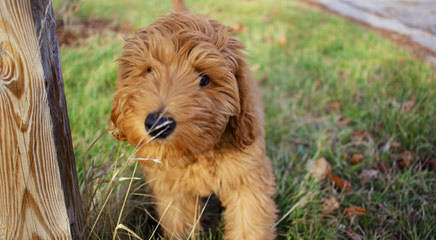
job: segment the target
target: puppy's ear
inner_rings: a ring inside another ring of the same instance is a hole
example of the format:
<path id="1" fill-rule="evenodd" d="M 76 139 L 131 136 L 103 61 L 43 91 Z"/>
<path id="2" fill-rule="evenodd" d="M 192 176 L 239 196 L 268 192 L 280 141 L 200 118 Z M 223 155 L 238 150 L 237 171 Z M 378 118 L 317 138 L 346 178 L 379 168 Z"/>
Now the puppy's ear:
<path id="1" fill-rule="evenodd" d="M 239 114 L 230 117 L 227 129 L 227 134 L 228 134 L 236 147 L 243 148 L 252 144 L 260 134 L 260 130 L 259 123 L 263 121 L 255 118 L 262 115 L 256 113 L 257 107 L 262 109 L 262 103 L 254 103 L 254 95 L 259 94 L 256 86 L 252 85 L 257 83 L 252 78 L 250 70 L 244 59 L 246 56 L 243 52 L 245 46 L 239 41 L 231 36 L 232 28 L 224 26 L 213 20 L 210 21 L 216 32 L 220 34 L 215 34 L 215 44 L 217 47 L 223 54 L 227 60 L 229 66 L 232 70 L 237 82 L 239 97 Z"/>
<path id="2" fill-rule="evenodd" d="M 111 113 L 110 120 L 111 120 L 109 126 L 108 130 L 111 132 L 114 137 L 121 141 L 126 141 L 127 139 L 122 128 L 121 124 L 120 124 L 123 118 L 123 113 L 122 109 L 125 104 L 125 99 L 119 91 L 117 91 L 115 96 L 113 100 Z"/>
<path id="3" fill-rule="evenodd" d="M 230 117 L 228 126 L 229 126 L 235 145 L 241 148 L 251 145 L 256 139 L 259 134 L 259 119 L 256 119 L 257 114 L 256 113 L 255 103 L 253 102 L 253 98 L 252 94 L 257 94 L 252 91 L 256 91 L 256 87 L 250 85 L 255 83 L 251 78 L 250 70 L 244 60 L 239 59 L 238 64 L 238 68 L 235 75 L 237 81 L 239 93 L 240 107 L 240 111 L 238 115 Z"/>

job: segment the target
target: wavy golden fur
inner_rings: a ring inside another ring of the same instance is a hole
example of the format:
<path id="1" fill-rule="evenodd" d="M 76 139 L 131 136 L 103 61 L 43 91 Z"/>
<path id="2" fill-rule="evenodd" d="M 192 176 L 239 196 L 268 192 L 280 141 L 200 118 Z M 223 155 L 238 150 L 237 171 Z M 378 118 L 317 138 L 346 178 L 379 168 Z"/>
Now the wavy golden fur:
<path id="1" fill-rule="evenodd" d="M 200 211 L 197 203 L 199 197 L 207 197 L 213 192 L 217 195 L 225 208 L 224 214 L 226 226 L 224 239 L 240 240 L 275 239 L 274 223 L 276 216 L 276 207 L 271 197 L 275 192 L 275 184 L 270 161 L 265 155 L 263 104 L 259 90 L 244 59 L 243 44 L 231 36 L 231 29 L 209 18 L 191 14 L 185 9 L 162 17 L 147 27 L 140 29 L 127 40 L 119 60 L 119 73 L 111 117 L 115 129 L 114 136 L 120 140 L 126 140 L 135 147 L 146 179 L 156 200 L 156 208 L 166 235 L 171 239 L 186 238 L 192 230 L 201 230 L 200 225 L 196 219 Z M 172 117 L 177 124 L 172 134 L 163 139 L 151 137 L 144 126 L 145 119 L 153 112 L 160 112 L 160 117 Z M 207 75 L 210 79 L 210 83 L 202 88 L 199 84 L 201 75 Z"/>

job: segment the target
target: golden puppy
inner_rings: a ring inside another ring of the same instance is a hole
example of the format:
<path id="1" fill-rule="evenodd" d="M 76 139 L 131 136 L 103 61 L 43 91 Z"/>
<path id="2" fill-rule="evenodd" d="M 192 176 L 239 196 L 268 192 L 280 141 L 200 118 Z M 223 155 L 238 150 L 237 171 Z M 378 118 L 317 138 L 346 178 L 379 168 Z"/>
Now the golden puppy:
<path id="1" fill-rule="evenodd" d="M 231 29 L 211 19 L 189 13 L 182 1 L 174 1 L 177 11 L 161 18 L 150 25 L 137 31 L 135 35 L 127 40 L 119 60 L 119 73 L 111 117 L 114 129 L 113 135 L 120 140 L 126 140 L 136 148 L 137 159 L 140 161 L 144 175 L 152 190 L 161 223 L 167 237 L 171 239 L 185 238 L 201 228 L 197 218 L 201 212 L 198 202 L 199 197 L 207 197 L 213 192 L 218 196 L 224 208 L 225 226 L 224 239 L 239 240 L 274 239 L 275 235 L 274 223 L 276 219 L 276 207 L 272 197 L 275 192 L 275 184 L 270 161 L 265 155 L 264 118 L 262 100 L 257 86 L 244 59 L 243 44 L 231 36 Z"/>

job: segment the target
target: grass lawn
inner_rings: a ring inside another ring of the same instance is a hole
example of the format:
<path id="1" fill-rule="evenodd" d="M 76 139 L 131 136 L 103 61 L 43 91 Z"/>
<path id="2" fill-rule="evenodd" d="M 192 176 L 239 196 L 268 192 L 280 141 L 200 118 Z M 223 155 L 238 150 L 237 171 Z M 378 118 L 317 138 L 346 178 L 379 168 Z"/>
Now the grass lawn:
<path id="1" fill-rule="evenodd" d="M 278 239 L 433 239 L 436 232 L 436 75 L 429 65 L 414 58 L 405 50 L 365 28 L 338 17 L 290 0 L 263 0 L 253 1 L 207 0 L 201 1 L 187 0 L 187 4 L 193 12 L 207 15 L 237 29 L 237 36 L 246 46 L 250 64 L 262 88 L 266 109 L 267 153 L 274 164 L 278 191 L 276 198 L 281 220 L 278 224 Z M 105 133 L 109 118 L 111 103 L 117 71 L 115 60 L 119 55 L 123 42 L 123 33 L 111 30 L 115 26 L 141 27 L 151 23 L 157 16 L 168 13 L 172 1 L 145 0 L 81 0 L 74 16 L 75 21 L 89 19 L 108 19 L 112 21 L 103 32 L 92 34 L 73 45 L 61 47 L 61 52 L 66 94 L 74 146 L 82 190 L 88 193 L 89 217 L 88 223 L 93 239 L 110 239 L 117 225 L 116 233 L 119 239 L 134 239 L 133 232 L 146 240 L 155 229 L 147 214 L 152 204 L 132 155 L 132 148 Z M 314 179 L 309 173 L 317 169 L 313 163 L 323 158 L 330 164 L 336 181 Z M 351 214 L 353 207 L 363 208 L 362 217 Z M 202 239 L 219 239 L 219 237 L 206 235 Z M 56 0 L 55 7 L 61 6 L 61 0 Z M 154 239 L 158 239 L 160 233 L 154 232 Z M 346 180 L 352 187 L 344 186 Z"/>

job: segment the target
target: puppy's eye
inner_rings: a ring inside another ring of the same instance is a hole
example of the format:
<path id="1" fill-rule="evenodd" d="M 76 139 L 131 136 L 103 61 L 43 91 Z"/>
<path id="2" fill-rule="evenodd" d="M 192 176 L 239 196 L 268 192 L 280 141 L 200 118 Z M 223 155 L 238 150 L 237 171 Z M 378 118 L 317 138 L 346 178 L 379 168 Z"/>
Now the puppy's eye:
<path id="1" fill-rule="evenodd" d="M 200 76 L 200 87 L 204 87 L 208 85 L 210 83 L 210 79 L 208 75 L 203 74 L 201 75 Z"/>
<path id="2" fill-rule="evenodd" d="M 151 67 L 147 67 L 146 71 L 148 72 L 146 73 L 151 73 L 152 72 L 152 68 Z"/>

